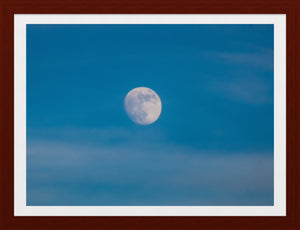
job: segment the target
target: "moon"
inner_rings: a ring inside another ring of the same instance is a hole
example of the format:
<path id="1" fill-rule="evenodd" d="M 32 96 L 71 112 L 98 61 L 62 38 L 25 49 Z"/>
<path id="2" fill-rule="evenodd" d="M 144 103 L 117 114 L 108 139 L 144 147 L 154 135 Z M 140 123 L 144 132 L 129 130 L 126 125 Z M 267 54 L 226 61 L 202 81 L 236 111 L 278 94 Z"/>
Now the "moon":
<path id="1" fill-rule="evenodd" d="M 153 90 L 149 88 L 145 87 L 137 87 L 128 92 L 128 93 L 125 98 L 124 102 L 125 110 L 130 119 L 137 124 L 144 125 L 148 125 L 154 123 L 159 117 L 161 113 L 162 105 L 161 101 L 157 93 Z"/>

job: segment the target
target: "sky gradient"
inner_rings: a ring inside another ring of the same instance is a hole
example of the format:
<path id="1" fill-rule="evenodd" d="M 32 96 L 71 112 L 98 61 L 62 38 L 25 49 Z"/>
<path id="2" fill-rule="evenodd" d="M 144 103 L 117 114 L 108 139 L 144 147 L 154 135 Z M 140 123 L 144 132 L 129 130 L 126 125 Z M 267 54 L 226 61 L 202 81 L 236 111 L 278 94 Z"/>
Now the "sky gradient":
<path id="1" fill-rule="evenodd" d="M 27 25 L 27 205 L 273 205 L 273 135 L 274 112 L 273 93 L 273 25 Z M 162 103 L 162 113 L 157 121 L 147 126 L 137 125 L 129 119 L 124 109 L 124 98 L 129 91 L 140 86 L 149 87 L 159 95 Z"/>

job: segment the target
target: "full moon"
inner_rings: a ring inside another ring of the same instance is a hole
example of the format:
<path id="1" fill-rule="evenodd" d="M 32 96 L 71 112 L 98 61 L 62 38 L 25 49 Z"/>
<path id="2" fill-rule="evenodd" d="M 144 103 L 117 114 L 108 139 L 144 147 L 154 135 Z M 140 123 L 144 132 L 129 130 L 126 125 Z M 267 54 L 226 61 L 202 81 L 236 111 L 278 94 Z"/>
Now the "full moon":
<path id="1" fill-rule="evenodd" d="M 151 89 L 146 87 L 137 87 L 128 92 L 128 93 L 125 98 L 124 104 L 126 112 L 130 119 L 134 122 L 141 125 L 147 125 L 151 124 L 156 121 L 159 117 L 161 113 L 162 106 L 161 101 L 157 93 Z"/>

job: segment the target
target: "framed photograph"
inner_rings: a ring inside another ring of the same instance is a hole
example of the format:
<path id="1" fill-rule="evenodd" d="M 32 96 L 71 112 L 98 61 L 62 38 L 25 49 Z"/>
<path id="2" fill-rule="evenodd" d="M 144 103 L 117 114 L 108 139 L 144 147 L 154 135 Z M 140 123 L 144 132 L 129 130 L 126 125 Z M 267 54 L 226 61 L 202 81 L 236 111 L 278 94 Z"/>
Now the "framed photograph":
<path id="1" fill-rule="evenodd" d="M 1 229 L 100 229 L 295 229 L 299 228 L 299 157 L 299 113 L 299 82 L 296 72 L 299 33 L 297 27 L 300 7 L 297 1 L 253 2 L 218 1 L 213 3 L 200 2 L 150 2 L 143 4 L 132 1 L 126 3 L 114 2 L 73 1 L 68 3 L 42 1 L 36 4 L 32 1 L 9 1 L 2 4 L 2 38 L 1 111 Z"/>

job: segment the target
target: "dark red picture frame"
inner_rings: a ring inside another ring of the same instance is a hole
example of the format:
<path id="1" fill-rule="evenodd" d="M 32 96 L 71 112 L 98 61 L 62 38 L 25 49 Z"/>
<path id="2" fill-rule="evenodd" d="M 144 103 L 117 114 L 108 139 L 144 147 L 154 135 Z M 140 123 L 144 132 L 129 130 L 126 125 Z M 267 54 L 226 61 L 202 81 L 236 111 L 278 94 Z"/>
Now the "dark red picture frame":
<path id="1" fill-rule="evenodd" d="M 1 63 L 0 88 L 0 155 L 1 180 L 0 193 L 0 229 L 103 229 L 225 229 L 300 229 L 299 217 L 300 199 L 300 137 L 299 133 L 300 129 L 300 99 L 300 78 L 299 74 L 300 58 L 296 56 L 300 54 L 300 1 L 296 0 L 246 0 L 242 1 L 234 0 L 187 0 L 183 1 L 171 0 L 150 0 L 146 1 L 132 0 L 125 1 L 115 0 L 72 0 L 68 1 L 50 0 L 1 0 L 0 7 L 1 11 L 0 28 L 1 33 L 0 40 L 1 53 L 0 57 Z M 287 189 L 286 193 L 287 199 L 287 215 L 283 217 L 153 217 L 14 217 L 14 169 L 13 165 L 14 159 L 14 77 L 14 14 L 286 14 L 287 24 L 287 99 L 286 103 L 287 117 L 286 129 L 287 137 L 286 141 L 287 145 Z"/>

